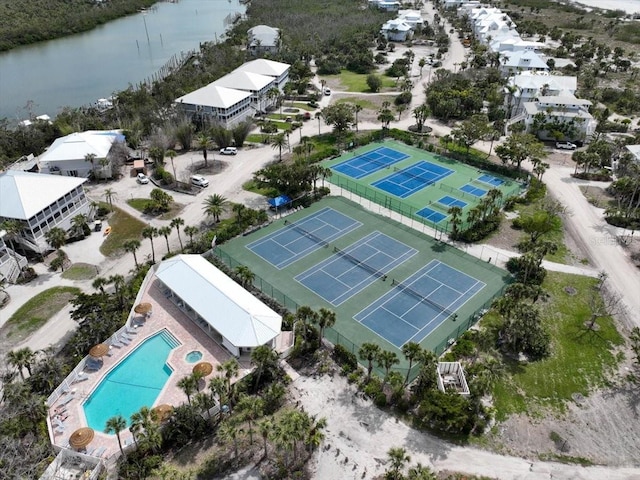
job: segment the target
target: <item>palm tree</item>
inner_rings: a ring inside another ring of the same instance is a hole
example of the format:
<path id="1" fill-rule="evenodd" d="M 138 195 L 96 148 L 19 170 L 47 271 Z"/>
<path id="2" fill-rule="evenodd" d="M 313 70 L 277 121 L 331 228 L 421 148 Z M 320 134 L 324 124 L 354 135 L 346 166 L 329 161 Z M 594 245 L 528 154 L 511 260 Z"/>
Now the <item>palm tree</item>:
<path id="1" fill-rule="evenodd" d="M 165 239 L 167 247 L 167 254 L 171 254 L 170 246 L 169 243 L 168 238 L 172 231 L 172 228 L 169 226 L 164 226 L 158 229 L 158 231 L 159 235 L 162 235 Z"/>
<path id="2" fill-rule="evenodd" d="M 358 132 L 358 113 L 363 110 L 363 108 L 360 104 L 356 103 L 355 103 L 353 108 L 355 116 L 355 122 L 356 132 Z"/>
<path id="3" fill-rule="evenodd" d="M 104 432 L 108 434 L 115 433 L 117 437 L 119 447 L 122 455 L 124 455 L 124 453 L 121 441 L 120 434 L 121 431 L 127 428 L 127 423 L 125 418 L 120 415 L 117 415 L 112 417 L 107 420 L 106 425 Z"/>
<path id="4" fill-rule="evenodd" d="M 222 418 L 222 406 L 225 400 L 228 395 L 226 388 L 226 382 L 224 378 L 220 377 L 215 377 L 209 381 L 209 388 L 214 396 L 218 396 L 219 416 L 218 414 L 219 420 Z"/>
<path id="5" fill-rule="evenodd" d="M 226 389 L 229 398 L 229 402 L 232 403 L 233 399 L 232 383 L 231 380 L 238 375 L 239 371 L 239 363 L 234 357 L 228 360 L 217 366 L 217 371 L 222 372 L 225 379 L 226 385 Z"/>
<path id="6" fill-rule="evenodd" d="M 402 348 L 402 352 L 405 357 L 409 362 L 409 365 L 405 381 L 406 386 L 409 382 L 409 378 L 413 362 L 417 358 L 418 358 L 422 350 L 421 346 L 415 342 L 409 342 L 404 344 Z"/>
<path id="7" fill-rule="evenodd" d="M 336 313 L 326 308 L 323 307 L 319 309 L 317 317 L 317 322 L 319 329 L 319 343 L 318 348 L 322 347 L 322 339 L 324 334 L 324 330 L 334 326 L 336 321 Z"/>
<path id="8" fill-rule="evenodd" d="M 236 221 L 239 225 L 240 224 L 244 218 L 247 208 L 244 204 L 240 203 L 234 203 L 232 207 L 232 211 L 236 214 Z"/>
<path id="9" fill-rule="evenodd" d="M 117 198 L 117 194 L 112 188 L 109 188 L 105 189 L 104 194 L 103 194 L 105 199 L 108 203 L 110 207 L 111 212 L 112 211 L 114 210 L 113 205 L 113 200 Z"/>
<path id="10" fill-rule="evenodd" d="M 183 251 L 184 253 L 184 249 L 180 234 L 180 226 L 184 225 L 185 221 L 180 217 L 176 217 L 170 222 L 170 226 L 176 229 L 182 253 Z"/>
<path id="11" fill-rule="evenodd" d="M 61 248 L 66 242 L 66 232 L 62 228 L 56 227 L 52 227 L 49 231 L 45 233 L 45 237 L 48 243 L 52 249 L 57 250 Z"/>
<path id="12" fill-rule="evenodd" d="M 363 343 L 360 348 L 358 352 L 360 359 L 368 361 L 367 372 L 367 381 L 369 381 L 371 377 L 371 373 L 373 368 L 373 363 L 377 358 L 381 350 L 381 349 L 377 344 L 369 343 Z"/>
<path id="13" fill-rule="evenodd" d="M 155 252 L 153 238 L 157 237 L 159 235 L 158 230 L 158 229 L 152 226 L 148 226 L 144 228 L 143 229 L 141 233 L 143 238 L 149 239 L 150 241 L 152 252 L 152 263 L 155 264 Z"/>
<path id="14" fill-rule="evenodd" d="M 16 248 L 14 244 L 14 239 L 20 236 L 23 229 L 23 225 L 20 221 L 16 220 L 4 220 L 0 225 L 0 230 L 4 230 L 6 233 L 6 238 L 9 242 L 11 248 L 12 254 L 15 253 Z"/>
<path id="15" fill-rule="evenodd" d="M 248 429 L 250 444 L 253 444 L 253 422 L 263 415 L 264 405 L 264 400 L 256 396 L 243 396 L 239 401 L 237 407 L 237 411 L 239 411 L 242 419 L 248 422 Z"/>
<path id="16" fill-rule="evenodd" d="M 118 300 L 118 304 L 121 308 L 124 304 L 125 296 L 124 288 L 126 283 L 124 276 L 119 274 L 115 274 L 108 278 L 109 283 L 113 284 L 116 297 Z"/>
<path id="17" fill-rule="evenodd" d="M 266 372 L 271 372 L 275 371 L 279 357 L 277 352 L 267 345 L 262 345 L 253 349 L 251 353 L 251 362 L 255 367 L 253 374 L 255 378 L 255 386 L 259 388 L 262 375 Z"/>
<path id="18" fill-rule="evenodd" d="M 78 214 L 73 217 L 71 221 L 74 234 L 80 236 L 84 238 L 85 232 L 88 228 L 87 217 L 83 214 Z"/>
<path id="19" fill-rule="evenodd" d="M 407 480 L 437 480 L 436 475 L 432 472 L 430 468 L 422 465 L 421 463 L 417 463 L 416 466 L 409 468 L 407 476 Z"/>
<path id="20" fill-rule="evenodd" d="M 410 462 L 410 456 L 407 454 L 406 449 L 398 447 L 389 449 L 387 453 L 390 464 L 390 470 L 387 470 L 385 478 L 392 480 L 400 480 L 404 478 L 401 472 L 401 470 L 406 463 Z"/>
<path id="21" fill-rule="evenodd" d="M 462 209 L 458 206 L 454 206 L 448 209 L 448 213 L 450 216 L 449 224 L 450 222 L 452 229 L 451 234 L 452 238 L 456 239 L 460 233 L 459 228 L 462 223 L 461 217 L 462 213 Z"/>
<path id="22" fill-rule="evenodd" d="M 212 394 L 204 392 L 198 392 L 194 397 L 194 405 L 202 411 L 207 413 L 208 420 L 211 422 L 211 414 L 210 410 L 215 406 L 215 400 Z"/>
<path id="23" fill-rule="evenodd" d="M 99 290 L 102 295 L 106 294 L 104 287 L 109 284 L 109 280 L 107 278 L 101 277 L 96 277 L 92 283 L 92 287 L 97 290 Z"/>
<path id="24" fill-rule="evenodd" d="M 302 332 L 302 336 L 306 342 L 309 325 L 315 324 L 317 321 L 318 313 L 314 311 L 311 307 L 307 306 L 302 306 L 297 309 L 295 316 L 295 320 L 302 322 L 303 326 Z M 294 335 L 296 333 L 294 328 Z"/>
<path id="25" fill-rule="evenodd" d="M 189 405 L 191 405 L 191 395 L 197 391 L 197 382 L 196 378 L 192 375 L 187 375 L 178 381 L 177 386 L 182 389 L 186 396 L 188 401 Z"/>
<path id="26" fill-rule="evenodd" d="M 86 153 L 84 157 L 85 161 L 90 162 L 91 164 L 91 168 L 93 175 L 94 179 L 96 179 L 95 168 L 95 164 L 96 154 L 92 153 Z"/>
<path id="27" fill-rule="evenodd" d="M 137 270 L 139 267 L 139 265 L 137 260 L 136 251 L 140 248 L 141 244 L 139 240 L 134 239 L 130 239 L 123 243 L 123 247 L 126 252 L 134 254 L 133 255 L 135 264 Z"/>
<path id="28" fill-rule="evenodd" d="M 214 217 L 214 222 L 218 223 L 220 220 L 220 215 L 224 212 L 225 208 L 228 204 L 228 200 L 224 196 L 217 194 L 213 194 L 206 198 L 204 202 L 204 208 L 206 215 Z"/>
<path id="29" fill-rule="evenodd" d="M 203 155 L 205 169 L 208 165 L 207 158 L 207 151 L 213 147 L 213 143 L 210 137 L 205 133 L 201 132 L 196 139 L 197 148 L 201 150 Z"/>
<path id="30" fill-rule="evenodd" d="M 198 227 L 192 226 L 186 226 L 183 230 L 186 235 L 188 235 L 189 239 L 189 245 L 193 246 L 193 236 L 199 233 L 199 231 Z"/>
<path id="31" fill-rule="evenodd" d="M 385 380 L 389 375 L 389 371 L 393 365 L 399 364 L 399 360 L 396 353 L 391 351 L 385 351 L 380 352 L 377 358 L 378 366 L 385 369 Z"/>
<path id="32" fill-rule="evenodd" d="M 264 458 L 266 459 L 268 455 L 268 439 L 272 431 L 274 426 L 270 418 L 263 418 L 257 425 L 259 431 L 263 439 L 264 453 Z"/>
<path id="33" fill-rule="evenodd" d="M 170 149 L 166 151 L 166 156 L 170 158 L 171 165 L 173 171 L 174 181 L 177 181 L 176 170 L 175 171 L 174 159 L 177 155 L 177 154 L 174 150 Z"/>
<path id="34" fill-rule="evenodd" d="M 224 442 L 232 440 L 234 444 L 234 450 L 235 458 L 239 457 L 238 456 L 238 436 L 242 431 L 238 426 L 234 418 L 230 417 L 219 426 L 218 431 L 218 437 Z"/>
<path id="35" fill-rule="evenodd" d="M 246 289 L 248 286 L 252 285 L 255 279 L 255 275 L 250 268 L 244 265 L 238 265 L 235 269 L 235 274 L 239 277 L 242 287 Z"/>
<path id="36" fill-rule="evenodd" d="M 282 150 L 283 148 L 287 148 L 289 144 L 286 137 L 284 133 L 280 133 L 272 138 L 271 142 L 272 148 L 277 149 L 278 149 L 279 153 L 279 160 L 281 163 L 282 159 Z"/>
<path id="37" fill-rule="evenodd" d="M 23 371 L 26 367 L 30 377 L 32 376 L 32 366 L 35 360 L 36 354 L 29 347 L 25 347 L 17 350 L 11 351 L 7 354 L 7 361 L 10 365 L 14 366 L 24 381 L 25 378 Z"/>

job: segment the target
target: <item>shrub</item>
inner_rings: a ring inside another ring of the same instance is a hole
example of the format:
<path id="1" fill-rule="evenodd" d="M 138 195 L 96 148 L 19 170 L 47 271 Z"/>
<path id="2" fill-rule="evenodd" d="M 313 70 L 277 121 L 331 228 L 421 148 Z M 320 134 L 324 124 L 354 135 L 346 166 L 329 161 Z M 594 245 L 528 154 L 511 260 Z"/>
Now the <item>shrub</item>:
<path id="1" fill-rule="evenodd" d="M 529 266 L 529 271 L 527 272 L 525 268 L 525 259 L 523 255 L 522 257 L 513 257 L 507 261 L 506 266 L 507 270 L 515 276 L 517 282 L 533 285 L 541 285 L 546 275 L 546 271 L 543 267 Z"/>
<path id="2" fill-rule="evenodd" d="M 411 103 L 412 97 L 412 93 L 410 92 L 403 92 L 399 94 L 399 95 L 395 97 L 394 102 L 395 105 L 408 105 Z"/>
<path id="3" fill-rule="evenodd" d="M 338 344 L 334 346 L 333 353 L 333 358 L 339 365 L 344 366 L 351 368 L 351 371 L 356 370 L 358 366 L 357 358 L 355 354 L 349 351 L 341 345 Z"/>
<path id="4" fill-rule="evenodd" d="M 374 398 L 374 403 L 377 407 L 381 408 L 386 406 L 387 404 L 387 399 L 385 393 L 381 391 L 377 393 L 376 394 Z"/>

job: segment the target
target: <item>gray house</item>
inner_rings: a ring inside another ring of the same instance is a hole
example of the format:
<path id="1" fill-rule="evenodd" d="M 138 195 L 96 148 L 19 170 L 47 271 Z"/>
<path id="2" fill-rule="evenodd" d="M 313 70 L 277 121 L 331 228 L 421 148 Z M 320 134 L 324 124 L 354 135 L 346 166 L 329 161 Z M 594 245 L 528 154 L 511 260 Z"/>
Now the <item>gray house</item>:
<path id="1" fill-rule="evenodd" d="M 280 39 L 280 33 L 278 28 L 274 28 L 266 25 L 257 25 L 247 31 L 248 40 L 247 49 L 253 55 L 260 55 L 266 53 L 275 53 L 278 51 Z"/>

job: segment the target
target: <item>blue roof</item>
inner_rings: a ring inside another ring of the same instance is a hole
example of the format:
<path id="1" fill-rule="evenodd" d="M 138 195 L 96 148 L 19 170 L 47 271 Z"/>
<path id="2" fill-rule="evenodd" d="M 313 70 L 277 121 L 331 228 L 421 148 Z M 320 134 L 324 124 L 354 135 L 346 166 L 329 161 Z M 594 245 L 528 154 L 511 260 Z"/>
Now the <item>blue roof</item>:
<path id="1" fill-rule="evenodd" d="M 286 195 L 282 195 L 274 198 L 268 199 L 268 203 L 272 206 L 277 208 L 278 207 L 291 203 L 291 199 L 287 196 Z"/>

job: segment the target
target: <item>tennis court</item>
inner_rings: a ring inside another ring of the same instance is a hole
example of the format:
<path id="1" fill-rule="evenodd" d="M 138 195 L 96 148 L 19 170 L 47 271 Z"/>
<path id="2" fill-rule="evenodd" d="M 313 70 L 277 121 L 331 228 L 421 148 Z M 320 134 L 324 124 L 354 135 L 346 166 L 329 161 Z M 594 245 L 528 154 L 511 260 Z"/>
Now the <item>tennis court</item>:
<path id="1" fill-rule="evenodd" d="M 387 168 L 409 157 L 409 155 L 387 147 L 381 147 L 359 155 L 344 161 L 334 166 L 335 170 L 355 179 L 361 178 L 376 172 L 382 169 Z"/>
<path id="2" fill-rule="evenodd" d="M 308 255 L 317 249 L 327 246 L 329 242 L 337 239 L 362 225 L 361 223 L 331 208 L 325 208 L 309 216 L 294 222 L 285 221 L 284 227 L 246 246 L 251 250 L 277 268 L 281 269 Z"/>
<path id="3" fill-rule="evenodd" d="M 485 287 L 484 283 L 438 260 L 432 260 L 431 262 L 402 282 L 391 281 L 395 286 L 385 295 L 381 297 L 353 317 L 355 319 L 400 349 L 408 341 L 420 343 L 433 331 L 449 318 L 455 321 L 457 312 L 468 300 Z"/>
<path id="4" fill-rule="evenodd" d="M 455 171 L 442 167 L 426 161 L 421 161 L 396 172 L 389 176 L 374 182 L 372 185 L 400 198 L 405 198 L 441 180 Z"/>
<path id="5" fill-rule="evenodd" d="M 480 188 L 469 183 L 464 185 L 460 188 L 461 191 L 469 194 L 479 198 L 484 196 L 487 192 L 487 190 Z"/>
<path id="6" fill-rule="evenodd" d="M 418 253 L 418 251 L 376 230 L 365 237 L 342 250 L 335 247 L 332 256 L 295 277 L 296 280 L 334 306 L 338 306 L 374 282 L 378 279 L 385 281 L 392 270 L 405 262 Z"/>
<path id="7" fill-rule="evenodd" d="M 484 174 L 477 178 L 478 181 L 491 185 L 493 187 L 497 187 L 503 184 L 505 182 L 504 181 L 496 177 L 486 174 Z"/>

